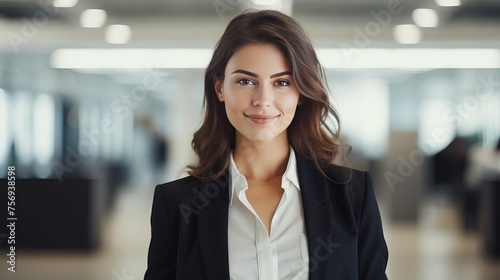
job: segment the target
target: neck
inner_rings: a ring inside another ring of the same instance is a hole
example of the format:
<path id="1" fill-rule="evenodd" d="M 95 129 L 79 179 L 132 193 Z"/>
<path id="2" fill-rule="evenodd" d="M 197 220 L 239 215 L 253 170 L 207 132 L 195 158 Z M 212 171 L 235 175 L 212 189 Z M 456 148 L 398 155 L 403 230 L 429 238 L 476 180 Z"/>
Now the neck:
<path id="1" fill-rule="evenodd" d="M 283 175 L 286 169 L 290 151 L 289 145 L 286 137 L 279 139 L 275 139 L 272 141 L 264 143 L 258 143 L 243 141 L 237 141 L 233 155 L 235 163 L 239 171 L 249 180 L 267 182 Z"/>

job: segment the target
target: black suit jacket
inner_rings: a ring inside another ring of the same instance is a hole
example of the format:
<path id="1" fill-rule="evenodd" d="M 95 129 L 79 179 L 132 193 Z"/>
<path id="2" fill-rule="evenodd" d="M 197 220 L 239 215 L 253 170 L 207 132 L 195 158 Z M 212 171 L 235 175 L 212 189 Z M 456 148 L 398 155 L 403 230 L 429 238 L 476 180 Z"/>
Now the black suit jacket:
<path id="1" fill-rule="evenodd" d="M 379 211 L 374 194 L 371 177 L 368 173 L 354 170 L 350 181 L 346 184 L 346 173 L 348 169 L 333 165 L 327 166 L 322 170 L 331 180 L 327 179 L 310 161 L 296 154 L 298 175 L 302 198 L 309 253 L 309 280 L 335 279 L 342 280 L 368 279 L 372 280 L 387 279 L 385 272 L 388 256 L 388 250 L 384 239 Z M 197 280 L 229 280 L 228 240 L 229 175 L 227 171 L 223 176 L 208 182 L 192 177 L 188 177 L 157 186 L 154 194 L 151 218 L 151 239 L 148 257 L 148 266 L 144 280 L 190 279 Z"/>

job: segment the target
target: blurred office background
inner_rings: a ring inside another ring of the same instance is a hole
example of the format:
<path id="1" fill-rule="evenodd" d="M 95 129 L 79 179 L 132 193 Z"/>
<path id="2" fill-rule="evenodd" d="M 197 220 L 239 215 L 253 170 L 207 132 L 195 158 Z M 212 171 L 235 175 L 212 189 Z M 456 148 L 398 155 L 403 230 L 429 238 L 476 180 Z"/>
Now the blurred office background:
<path id="1" fill-rule="evenodd" d="M 46 280 L 63 279 L 141 279 L 144 275 L 150 233 L 149 224 L 152 194 L 155 185 L 184 176 L 181 168 L 196 160 L 190 146 L 191 136 L 201 121 L 204 71 L 215 43 L 230 19 L 245 9 L 278 9 L 297 18 L 310 35 L 325 70 L 333 101 L 341 116 L 343 134 L 353 150 L 349 157 L 352 167 L 372 171 L 390 253 L 387 273 L 390 279 L 448 280 L 500 280 L 500 147 L 500 3 L 496 0 L 269 0 L 121 0 L 22 0 L 12 1 L 0 0 L 0 178 L 7 178 L 7 166 L 15 165 L 17 184 L 16 274 L 7 271 L 6 253 L 8 232 L 4 225 L 0 229 L 0 279 Z M 2 207 L 6 205 L 6 188 L 2 188 Z M 6 211 L 1 210 L 0 218 L 5 221 Z"/>

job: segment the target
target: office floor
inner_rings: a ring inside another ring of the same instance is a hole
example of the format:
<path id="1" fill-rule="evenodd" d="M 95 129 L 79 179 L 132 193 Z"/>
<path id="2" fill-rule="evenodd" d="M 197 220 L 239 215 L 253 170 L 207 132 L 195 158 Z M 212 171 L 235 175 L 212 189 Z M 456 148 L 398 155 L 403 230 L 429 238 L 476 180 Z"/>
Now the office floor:
<path id="1" fill-rule="evenodd" d="M 112 212 L 107 219 L 102 248 L 91 253 L 33 252 L 17 251 L 17 271 L 13 273 L 8 272 L 4 263 L 0 272 L 0 279 L 27 280 L 142 280 L 146 266 L 147 248 L 149 240 L 149 221 L 152 193 L 148 191 L 124 191 L 120 195 Z M 422 209 L 420 222 L 416 225 L 401 225 L 391 224 L 384 218 L 385 233 L 390 251 L 389 265 L 387 271 L 389 279 L 404 280 L 500 280 L 500 261 L 489 261 L 482 258 L 480 250 L 481 242 L 475 234 L 465 234 L 461 232 L 456 210 L 450 204 L 428 203 Z"/>
<path id="2" fill-rule="evenodd" d="M 462 231 L 457 209 L 448 203 L 440 203 L 435 201 L 424 204 L 421 208 L 419 225 L 396 225 L 384 220 L 385 234 L 390 252 L 389 263 L 387 271 L 389 279 L 440 280 L 500 280 L 500 260 L 494 261 L 484 258 L 481 249 L 483 244 L 475 232 L 466 233 Z"/>

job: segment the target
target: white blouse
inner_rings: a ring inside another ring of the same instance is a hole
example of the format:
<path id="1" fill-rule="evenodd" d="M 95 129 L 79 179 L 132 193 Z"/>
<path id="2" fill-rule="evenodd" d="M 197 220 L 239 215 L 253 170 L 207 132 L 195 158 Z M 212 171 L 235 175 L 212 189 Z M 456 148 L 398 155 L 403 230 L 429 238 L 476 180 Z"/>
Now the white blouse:
<path id="1" fill-rule="evenodd" d="M 247 180 L 238 170 L 234 162 L 233 154 L 231 153 L 229 195 L 230 199 L 228 217 L 228 244 L 230 279 L 241 280 L 265 280 L 292 279 L 297 280 L 308 279 L 309 267 L 309 258 L 301 195 L 297 172 L 295 153 L 290 146 L 290 154 L 287 167 L 282 179 L 282 186 L 284 192 L 272 219 L 271 230 L 269 236 L 266 228 L 249 202 L 245 192 L 248 188 Z"/>

